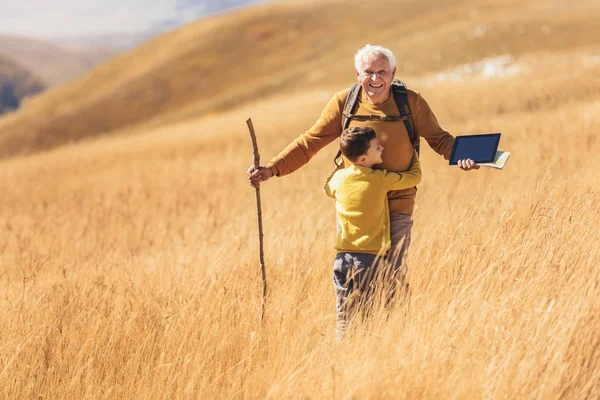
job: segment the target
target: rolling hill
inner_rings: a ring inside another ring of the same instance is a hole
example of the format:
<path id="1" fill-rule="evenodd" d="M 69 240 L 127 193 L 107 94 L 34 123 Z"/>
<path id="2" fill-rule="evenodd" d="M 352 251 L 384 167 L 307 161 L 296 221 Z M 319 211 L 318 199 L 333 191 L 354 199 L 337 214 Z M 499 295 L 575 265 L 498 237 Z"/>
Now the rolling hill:
<path id="1" fill-rule="evenodd" d="M 134 126 L 156 126 L 218 112 L 276 94 L 289 93 L 315 86 L 345 86 L 353 80 L 352 65 L 353 52 L 367 42 L 384 44 L 398 53 L 398 77 L 423 76 L 490 57 L 505 55 L 518 59 L 532 52 L 581 51 L 597 48 L 600 30 L 595 23 L 600 7 L 596 1 L 581 2 L 567 6 L 557 1 L 475 1 L 435 2 L 435 6 L 414 0 L 380 2 L 379 9 L 401 10 L 404 18 L 393 12 L 373 13 L 367 28 L 363 16 L 372 14 L 372 6 L 360 1 L 294 1 L 259 4 L 259 5 L 197 21 L 148 42 L 100 66 L 81 79 L 46 93 L 9 118 L 0 120 L 0 157 L 26 154 Z M 569 82 L 574 85 L 587 86 L 584 82 Z M 599 90 L 595 85 L 588 90 Z"/>

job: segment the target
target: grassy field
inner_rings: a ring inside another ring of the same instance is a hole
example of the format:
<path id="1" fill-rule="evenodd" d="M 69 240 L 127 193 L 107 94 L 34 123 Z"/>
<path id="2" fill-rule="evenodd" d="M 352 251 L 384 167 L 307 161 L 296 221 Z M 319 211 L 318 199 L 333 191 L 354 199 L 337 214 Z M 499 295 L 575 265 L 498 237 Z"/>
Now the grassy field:
<path id="1" fill-rule="evenodd" d="M 261 291 L 254 192 L 244 174 L 253 157 L 245 120 L 252 116 L 263 161 L 267 161 L 314 122 L 332 94 L 353 82 L 352 59 L 338 61 L 348 69 L 346 78 L 260 98 L 208 116 L 183 118 L 146 130 L 130 130 L 32 155 L 4 159 L 0 164 L 0 398 L 387 398 L 392 399 L 437 398 L 509 398 L 578 399 L 600 397 L 600 228 L 599 170 L 600 164 L 600 43 L 589 38 L 580 47 L 577 33 L 569 37 L 573 46 L 546 46 L 511 54 L 511 74 L 488 76 L 484 70 L 454 65 L 398 73 L 428 100 L 444 128 L 455 134 L 502 132 L 501 148 L 512 153 L 505 169 L 465 172 L 452 168 L 424 144 L 422 148 L 423 181 L 419 188 L 412 245 L 408 261 L 412 297 L 390 310 L 379 310 L 340 345 L 335 345 L 335 311 L 331 275 L 335 226 L 333 202 L 321 190 L 337 149 L 332 144 L 296 173 L 261 185 L 269 293 L 264 327 L 260 323 Z M 468 64 L 490 56 L 472 50 Z"/>

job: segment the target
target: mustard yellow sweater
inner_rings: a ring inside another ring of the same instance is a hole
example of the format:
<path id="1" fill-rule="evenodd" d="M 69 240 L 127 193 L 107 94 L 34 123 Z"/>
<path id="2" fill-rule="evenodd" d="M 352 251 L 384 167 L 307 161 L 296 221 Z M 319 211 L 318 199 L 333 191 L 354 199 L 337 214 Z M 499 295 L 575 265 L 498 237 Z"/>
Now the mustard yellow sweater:
<path id="1" fill-rule="evenodd" d="M 342 130 L 341 124 L 343 107 L 349 88 L 335 94 L 322 112 L 321 116 L 311 128 L 296 139 L 266 165 L 272 168 L 277 176 L 283 176 L 291 173 L 305 164 L 322 148 L 338 139 Z M 358 121 L 352 120 L 350 126 L 368 126 L 374 129 L 378 139 L 384 148 L 382 156 L 383 162 L 375 168 L 395 172 L 402 172 L 408 170 L 413 155 L 413 151 L 407 131 L 402 121 L 391 122 L 377 121 Z M 430 147 L 439 154 L 449 159 L 455 138 L 442 129 L 425 99 L 413 90 L 407 89 L 408 100 L 413 116 L 415 132 L 426 140 Z M 414 185 L 410 185 L 402 190 L 393 190 L 388 193 L 389 206 L 392 213 L 412 214 L 416 192 Z M 365 115 L 396 116 L 400 115 L 393 96 L 381 105 L 373 105 L 365 99 L 363 91 L 361 89 L 356 114 Z M 338 147 L 331 148 L 331 159 L 336 154 Z M 345 166 L 349 166 L 349 161 L 345 159 Z"/>
<path id="2" fill-rule="evenodd" d="M 402 190 L 416 186 L 421 181 L 421 170 L 418 158 L 415 152 L 409 171 L 402 173 L 395 173 L 384 170 L 377 170 L 352 164 L 346 168 L 335 171 L 327 180 L 324 190 L 327 195 L 336 199 L 336 211 L 341 229 L 338 230 L 335 248 L 339 251 L 343 251 L 384 255 L 390 248 L 390 220 L 387 196 L 387 192 L 393 190 Z"/>

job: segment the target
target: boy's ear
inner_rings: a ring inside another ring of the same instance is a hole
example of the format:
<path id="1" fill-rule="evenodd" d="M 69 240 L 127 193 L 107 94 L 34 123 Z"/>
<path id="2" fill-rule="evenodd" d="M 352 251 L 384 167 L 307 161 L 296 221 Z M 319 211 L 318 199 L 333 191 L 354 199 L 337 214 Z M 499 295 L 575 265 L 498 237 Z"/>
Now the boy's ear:
<path id="1" fill-rule="evenodd" d="M 359 157 L 359 162 L 362 164 L 364 164 L 367 160 L 366 156 L 364 155 L 363 155 Z"/>

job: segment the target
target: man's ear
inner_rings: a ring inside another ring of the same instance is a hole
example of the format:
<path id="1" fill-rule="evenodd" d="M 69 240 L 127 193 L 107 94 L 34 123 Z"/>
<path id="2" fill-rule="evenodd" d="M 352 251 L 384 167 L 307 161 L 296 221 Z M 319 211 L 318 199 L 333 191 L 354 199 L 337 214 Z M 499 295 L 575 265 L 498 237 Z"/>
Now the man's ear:
<path id="1" fill-rule="evenodd" d="M 395 67 L 392 72 L 392 76 L 395 77 L 396 69 L 396 67 Z"/>
<path id="2" fill-rule="evenodd" d="M 358 70 L 355 70 L 356 74 L 357 80 L 360 81 L 360 74 Z"/>

